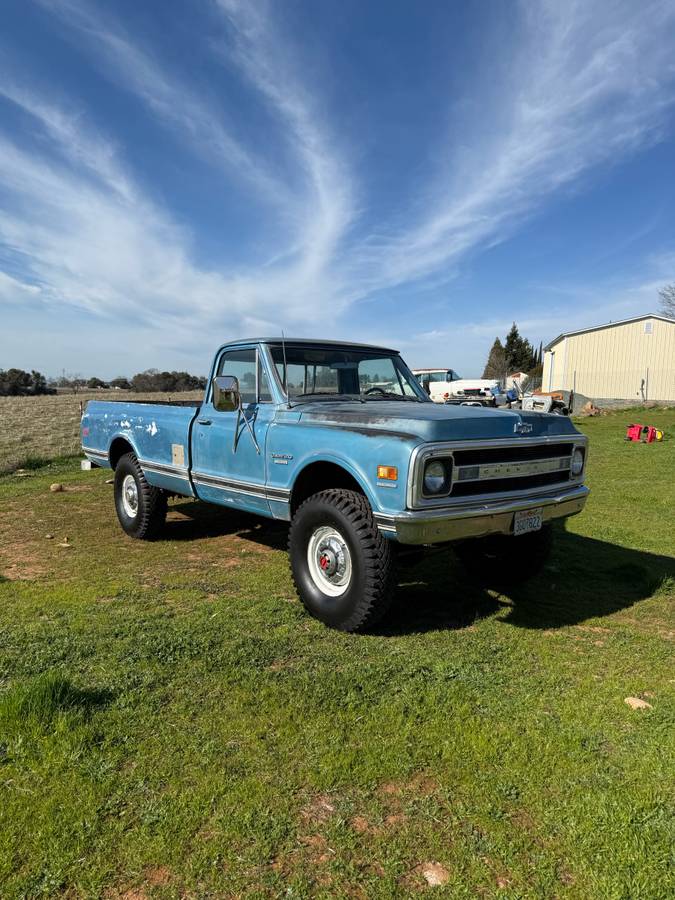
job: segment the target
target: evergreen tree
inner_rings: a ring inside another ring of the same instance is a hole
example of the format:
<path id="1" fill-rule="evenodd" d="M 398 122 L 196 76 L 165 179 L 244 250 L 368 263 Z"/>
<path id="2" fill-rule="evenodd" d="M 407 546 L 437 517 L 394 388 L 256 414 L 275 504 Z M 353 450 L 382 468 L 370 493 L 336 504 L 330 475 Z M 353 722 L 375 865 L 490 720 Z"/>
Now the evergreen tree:
<path id="1" fill-rule="evenodd" d="M 501 380 L 505 379 L 507 372 L 507 361 L 505 349 L 498 336 L 494 342 L 490 351 L 483 373 L 483 378 Z"/>
<path id="2" fill-rule="evenodd" d="M 508 374 L 514 373 L 519 371 L 528 372 L 536 363 L 534 351 L 529 341 L 521 336 L 515 322 L 514 322 L 506 338 L 505 351 Z"/>

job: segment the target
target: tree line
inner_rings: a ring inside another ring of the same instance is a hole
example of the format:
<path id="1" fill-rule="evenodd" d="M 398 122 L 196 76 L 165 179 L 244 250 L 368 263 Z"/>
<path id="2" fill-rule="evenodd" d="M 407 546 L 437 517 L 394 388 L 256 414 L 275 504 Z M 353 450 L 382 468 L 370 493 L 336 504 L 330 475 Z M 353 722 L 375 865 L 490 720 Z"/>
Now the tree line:
<path id="1" fill-rule="evenodd" d="M 34 370 L 27 372 L 21 369 L 11 368 L 6 370 L 0 369 L 0 396 L 25 396 L 51 394 L 56 392 L 54 388 L 48 385 L 47 380 L 40 372 Z"/>
<path id="2" fill-rule="evenodd" d="M 123 376 L 119 376 L 108 381 L 95 377 L 86 379 L 79 375 L 64 375 L 55 379 L 48 379 L 42 374 L 34 370 L 30 372 L 15 368 L 4 370 L 0 369 L 0 396 L 31 396 L 57 393 L 57 389 L 72 391 L 74 393 L 85 390 L 116 389 L 142 393 L 152 393 L 156 392 L 175 393 L 204 389 L 206 385 L 206 378 L 181 371 L 160 371 L 156 369 L 150 369 L 136 374 L 129 379 Z"/>

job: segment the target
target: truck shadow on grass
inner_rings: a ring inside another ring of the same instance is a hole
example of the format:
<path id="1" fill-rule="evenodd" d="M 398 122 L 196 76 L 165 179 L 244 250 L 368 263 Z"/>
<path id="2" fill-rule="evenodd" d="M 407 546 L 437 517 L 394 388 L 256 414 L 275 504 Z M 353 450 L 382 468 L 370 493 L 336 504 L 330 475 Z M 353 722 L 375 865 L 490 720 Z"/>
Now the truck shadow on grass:
<path id="1" fill-rule="evenodd" d="M 192 501 L 173 503 L 168 509 L 180 513 L 184 518 L 180 520 L 168 520 L 162 533 L 162 538 L 177 541 L 193 541 L 204 538 L 234 535 L 274 549 L 286 549 L 288 529 L 286 524 L 275 520 L 262 518 L 254 514 L 234 509 L 229 510 L 212 504 Z"/>
<path id="2" fill-rule="evenodd" d="M 558 527 L 554 552 L 548 564 L 539 575 L 517 587 L 505 589 L 496 595 L 473 584 L 450 552 L 416 566 L 399 590 L 395 606 L 379 633 L 391 634 L 466 627 L 478 619 L 501 612 L 503 621 L 517 627 L 533 629 L 549 629 L 578 624 L 593 618 L 608 616 L 652 596 L 669 582 L 675 586 L 675 559 L 629 548 L 568 532 Z M 528 564 L 514 556 L 513 565 Z"/>
<path id="3" fill-rule="evenodd" d="M 469 627 L 477 620 L 501 612 L 503 621 L 514 626 L 533 629 L 548 629 L 577 624 L 589 619 L 611 615 L 651 596 L 670 579 L 675 583 L 675 559 L 629 548 L 568 532 L 562 525 L 556 528 L 554 553 L 542 573 L 521 585 L 495 594 L 473 583 L 450 549 L 437 552 L 411 567 L 400 569 L 395 601 L 387 617 L 375 632 L 380 636 Z M 195 541 L 201 538 L 233 535 L 278 550 L 286 550 L 288 525 L 235 510 L 226 511 L 212 505 L 189 501 L 172 504 L 171 508 L 185 517 L 167 522 L 164 537 L 173 540 Z M 527 560 L 519 558 L 516 544 L 512 566 L 527 565 Z"/>

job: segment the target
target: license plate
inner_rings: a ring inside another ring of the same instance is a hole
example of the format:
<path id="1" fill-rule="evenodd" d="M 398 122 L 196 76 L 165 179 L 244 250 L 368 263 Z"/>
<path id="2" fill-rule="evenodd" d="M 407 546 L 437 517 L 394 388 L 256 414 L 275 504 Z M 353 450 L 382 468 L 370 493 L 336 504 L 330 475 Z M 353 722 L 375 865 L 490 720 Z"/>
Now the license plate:
<path id="1" fill-rule="evenodd" d="M 542 529 L 543 519 L 543 508 L 537 508 L 535 509 L 525 510 L 519 511 L 514 514 L 514 527 L 513 532 L 514 536 L 520 535 Z"/>

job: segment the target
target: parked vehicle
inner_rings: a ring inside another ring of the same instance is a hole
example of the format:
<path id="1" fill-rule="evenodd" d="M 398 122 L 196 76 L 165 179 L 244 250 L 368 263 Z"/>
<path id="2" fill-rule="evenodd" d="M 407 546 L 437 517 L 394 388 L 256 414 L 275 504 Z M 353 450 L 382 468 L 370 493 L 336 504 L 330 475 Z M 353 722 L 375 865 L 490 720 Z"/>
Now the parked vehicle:
<path id="1" fill-rule="evenodd" d="M 583 483 L 587 441 L 567 419 L 540 414 L 434 404 L 396 351 L 362 344 L 272 339 L 230 342 L 217 349 L 203 402 L 88 401 L 81 420 L 83 452 L 94 464 L 114 468 L 115 506 L 121 527 L 133 538 L 150 539 L 160 536 L 170 495 L 181 495 L 289 522 L 289 555 L 295 585 L 306 610 L 326 624 L 347 631 L 365 630 L 385 614 L 392 599 L 395 562 L 405 560 L 405 551 L 453 542 L 461 559 L 482 581 L 528 578 L 543 563 L 551 543 L 551 520 L 580 513 L 589 492 Z M 513 566 L 514 551 L 523 564 Z"/>
<path id="2" fill-rule="evenodd" d="M 569 416 L 573 402 L 573 394 L 569 391 L 567 400 L 562 392 L 551 392 L 547 393 L 538 391 L 533 393 L 527 393 L 521 397 L 521 408 L 525 410 Z"/>
<path id="3" fill-rule="evenodd" d="M 460 375 L 451 369 L 414 369 L 413 373 L 433 401 L 439 403 L 462 404 L 468 402 L 479 403 L 485 406 L 495 406 L 493 390 L 499 388 L 498 380 L 482 379 L 462 379 Z"/>

